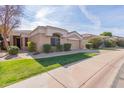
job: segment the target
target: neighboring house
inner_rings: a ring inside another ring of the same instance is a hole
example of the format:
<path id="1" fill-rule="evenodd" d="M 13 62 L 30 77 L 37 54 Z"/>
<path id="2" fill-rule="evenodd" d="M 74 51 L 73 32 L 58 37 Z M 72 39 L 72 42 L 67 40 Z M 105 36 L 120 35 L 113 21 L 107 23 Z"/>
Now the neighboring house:
<path id="1" fill-rule="evenodd" d="M 86 39 L 85 40 L 89 39 L 93 37 L 95 37 L 98 35 L 90 34 L 85 33 L 87 34 L 82 34 L 82 39 Z"/>
<path id="2" fill-rule="evenodd" d="M 85 46 L 89 39 L 93 37 L 95 37 L 98 35 L 90 34 L 85 33 L 87 34 L 82 34 L 82 47 L 83 45 L 85 49 L 86 47 Z"/>
<path id="3" fill-rule="evenodd" d="M 26 50 L 27 48 L 27 43 L 29 40 L 36 43 L 37 48 L 37 52 L 38 51 L 42 52 L 43 45 L 46 44 L 52 44 L 50 45 L 54 46 L 58 44 L 71 43 L 72 46 L 71 47 L 72 51 L 74 49 L 80 49 L 84 47 L 82 44 L 82 36 L 78 33 L 74 31 L 72 32 L 68 32 L 67 30 L 55 27 L 49 26 L 38 26 L 37 28 L 32 31 L 31 30 L 27 30 L 13 31 L 10 35 L 9 39 L 10 45 L 15 45 L 19 47 L 21 49 Z"/>

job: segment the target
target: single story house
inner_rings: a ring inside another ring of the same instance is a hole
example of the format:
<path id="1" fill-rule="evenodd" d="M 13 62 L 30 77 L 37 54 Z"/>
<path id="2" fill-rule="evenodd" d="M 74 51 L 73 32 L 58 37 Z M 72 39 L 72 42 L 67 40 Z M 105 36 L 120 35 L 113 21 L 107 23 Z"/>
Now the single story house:
<path id="1" fill-rule="evenodd" d="M 37 51 L 38 51 L 42 52 L 42 48 L 44 44 L 52 44 L 50 45 L 54 46 L 58 44 L 71 43 L 72 46 L 71 47 L 72 51 L 74 49 L 79 49 L 84 48 L 83 44 L 82 43 L 82 37 L 79 33 L 75 32 L 77 31 L 69 32 L 66 30 L 61 28 L 50 26 L 38 26 L 37 28 L 32 31 L 30 30 L 22 30 L 14 31 L 10 34 L 9 39 L 10 46 L 11 45 L 15 45 L 19 47 L 21 49 L 26 50 L 27 48 L 27 43 L 28 41 L 32 41 L 32 42 L 36 43 Z"/>

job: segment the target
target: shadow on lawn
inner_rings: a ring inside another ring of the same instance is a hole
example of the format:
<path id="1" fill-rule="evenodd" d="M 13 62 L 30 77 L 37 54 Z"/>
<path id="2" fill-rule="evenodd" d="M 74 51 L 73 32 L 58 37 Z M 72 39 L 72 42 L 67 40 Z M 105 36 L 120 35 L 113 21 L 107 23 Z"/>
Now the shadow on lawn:
<path id="1" fill-rule="evenodd" d="M 76 53 L 78 54 L 65 55 L 61 56 L 51 57 L 47 58 L 35 59 L 37 62 L 45 67 L 52 66 L 50 65 L 60 64 L 62 66 L 72 63 L 75 64 L 79 62 L 81 60 L 83 60 L 87 58 L 94 57 L 90 55 L 87 54 L 89 53 Z M 70 66 L 69 64 L 68 66 Z"/>

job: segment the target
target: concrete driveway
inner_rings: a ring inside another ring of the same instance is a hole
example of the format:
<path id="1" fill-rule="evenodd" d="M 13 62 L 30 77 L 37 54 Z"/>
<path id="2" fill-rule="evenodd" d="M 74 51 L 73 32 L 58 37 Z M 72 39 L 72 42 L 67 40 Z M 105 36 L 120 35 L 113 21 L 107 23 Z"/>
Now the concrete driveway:
<path id="1" fill-rule="evenodd" d="M 88 59 L 71 64 L 58 68 L 54 70 L 52 70 L 46 73 L 37 75 L 28 79 L 24 80 L 12 85 L 11 85 L 6 88 L 41 88 L 45 87 L 53 88 L 78 88 L 83 87 L 81 88 L 88 87 L 110 87 L 113 82 L 114 79 L 117 73 L 119 68 L 120 68 L 120 61 L 123 57 L 124 59 L 124 51 L 122 48 L 121 50 L 113 51 L 104 53 Z M 118 66 L 117 63 L 119 63 L 119 64 Z"/>

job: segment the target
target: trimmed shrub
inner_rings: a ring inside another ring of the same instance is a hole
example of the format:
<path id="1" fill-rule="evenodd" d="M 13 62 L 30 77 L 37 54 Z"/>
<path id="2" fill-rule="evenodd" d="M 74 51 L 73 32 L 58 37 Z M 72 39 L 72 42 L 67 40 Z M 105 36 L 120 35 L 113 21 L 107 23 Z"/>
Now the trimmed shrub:
<path id="1" fill-rule="evenodd" d="M 99 37 L 94 37 L 90 39 L 89 39 L 88 43 L 92 43 L 93 44 L 93 48 L 99 48 L 102 43 L 102 39 Z"/>
<path id="2" fill-rule="evenodd" d="M 16 46 L 9 46 L 8 49 L 8 53 L 12 55 L 14 55 L 18 54 L 19 50 L 20 49 Z"/>
<path id="3" fill-rule="evenodd" d="M 64 51 L 70 51 L 71 49 L 71 44 L 69 43 L 65 43 L 64 46 Z"/>
<path id="4" fill-rule="evenodd" d="M 33 42 L 29 41 L 28 43 L 27 41 L 28 47 L 28 51 L 31 52 L 35 52 L 36 50 L 36 44 Z"/>
<path id="5" fill-rule="evenodd" d="M 51 52 L 51 48 L 52 48 L 50 44 L 44 44 L 43 46 L 43 50 L 46 54 L 47 53 Z"/>
<path id="6" fill-rule="evenodd" d="M 57 50 L 58 51 L 63 51 L 63 45 L 58 45 L 56 46 Z"/>
<path id="7" fill-rule="evenodd" d="M 93 44 L 92 43 L 88 43 L 85 45 L 87 49 L 92 49 L 93 48 Z"/>

